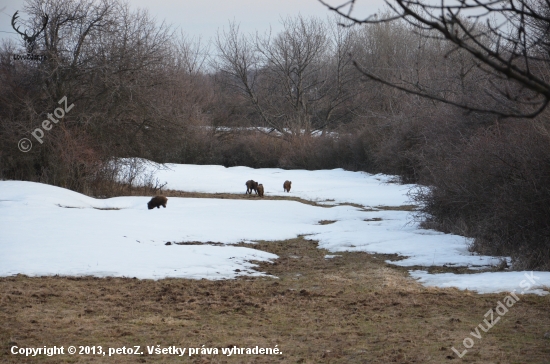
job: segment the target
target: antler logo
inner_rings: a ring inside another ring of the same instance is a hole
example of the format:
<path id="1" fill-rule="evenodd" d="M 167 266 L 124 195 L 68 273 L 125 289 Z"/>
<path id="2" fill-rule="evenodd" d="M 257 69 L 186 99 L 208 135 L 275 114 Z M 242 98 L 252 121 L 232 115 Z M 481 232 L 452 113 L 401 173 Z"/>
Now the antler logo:
<path id="1" fill-rule="evenodd" d="M 15 23 L 18 17 L 18 11 L 16 11 L 12 18 L 12 19 L 11 23 L 14 30 L 22 36 L 26 43 L 27 50 L 30 54 L 31 53 L 33 52 L 36 40 L 36 39 L 41 32 L 46 28 L 49 18 L 47 14 L 45 14 L 42 18 L 42 28 L 36 33 L 31 36 L 28 35 L 26 31 L 23 33 L 19 31 L 19 27 L 16 27 Z"/>

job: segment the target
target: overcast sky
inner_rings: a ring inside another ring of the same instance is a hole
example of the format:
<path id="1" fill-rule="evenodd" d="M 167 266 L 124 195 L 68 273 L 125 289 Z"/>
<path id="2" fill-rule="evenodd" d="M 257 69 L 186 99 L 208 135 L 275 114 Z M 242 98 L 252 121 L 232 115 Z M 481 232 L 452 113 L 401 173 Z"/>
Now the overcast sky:
<path id="1" fill-rule="evenodd" d="M 186 33 L 193 36 L 201 36 L 205 40 L 216 35 L 216 30 L 226 27 L 230 19 L 240 23 L 241 30 L 246 32 L 265 31 L 271 25 L 274 32 L 280 29 L 280 18 L 289 15 L 298 15 L 324 17 L 328 16 L 330 12 L 317 0 L 178 0 L 129 0 L 130 5 L 135 8 L 145 8 L 160 21 L 164 20 L 176 28 L 180 28 Z M 27 17 L 23 12 L 24 0 L 0 0 L 0 38 L 9 37 L 18 40 L 20 39 L 11 26 L 11 18 L 18 9 L 23 20 Z M 360 7 L 356 13 L 364 15 L 376 12 L 383 5 L 383 0 L 358 0 Z M 335 5 L 346 1 L 330 0 L 330 3 Z"/>

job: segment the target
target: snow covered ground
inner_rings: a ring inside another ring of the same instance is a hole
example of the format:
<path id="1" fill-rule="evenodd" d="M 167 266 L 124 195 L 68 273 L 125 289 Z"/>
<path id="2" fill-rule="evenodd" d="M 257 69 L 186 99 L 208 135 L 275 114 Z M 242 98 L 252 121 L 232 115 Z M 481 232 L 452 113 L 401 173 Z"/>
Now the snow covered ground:
<path id="1" fill-rule="evenodd" d="M 282 135 L 282 133 L 278 131 L 271 128 L 265 127 L 227 127 L 219 126 L 215 127 L 215 131 L 224 132 L 237 132 L 242 131 L 255 132 L 253 131 L 265 133 L 278 136 Z M 317 130 L 313 132 L 312 131 L 311 135 L 316 136 L 321 136 L 323 131 Z M 333 136 L 338 136 L 338 132 L 325 132 L 325 137 L 326 135 Z M 205 129 L 212 130 L 212 127 L 208 126 L 204 126 L 200 127 Z M 284 131 L 287 133 L 291 133 L 290 129 L 285 128 Z M 306 134 L 306 131 L 302 128 L 300 132 L 302 134 Z"/>
<path id="2" fill-rule="evenodd" d="M 396 177 L 381 174 L 373 175 L 362 172 L 352 172 L 341 169 L 308 171 L 304 170 L 286 170 L 272 168 L 254 169 L 246 167 L 233 167 L 227 168 L 216 165 L 189 165 L 167 164 L 159 171 L 156 166 L 149 164 L 143 173 L 147 175 L 153 172 L 160 183 L 167 183 L 164 189 L 182 190 L 190 192 L 219 193 L 245 193 L 246 189 L 245 182 L 251 179 L 263 184 L 266 196 L 287 195 L 283 190 L 283 184 L 285 180 L 292 181 L 291 196 L 297 197 L 329 205 L 354 202 L 366 206 L 396 206 L 408 204 L 407 191 L 414 185 L 401 185 L 389 182 Z"/>
<path id="3" fill-rule="evenodd" d="M 518 294 L 532 293 L 542 295 L 548 294 L 548 292 L 540 287 L 548 288 L 550 285 L 550 272 L 488 272 L 472 274 L 456 274 L 452 273 L 430 274 L 425 271 L 416 270 L 410 272 L 412 277 L 417 279 L 425 285 L 429 286 L 444 287 L 455 287 L 461 289 L 468 289 L 477 291 L 479 293 L 488 293 L 507 292 L 514 291 Z"/>
<path id="4" fill-rule="evenodd" d="M 256 198 L 245 200 L 178 198 L 168 196 L 168 208 L 148 210 L 146 204 L 150 197 L 121 197 L 102 200 L 88 197 L 65 189 L 37 183 L 16 181 L 0 181 L 0 277 L 20 273 L 33 276 L 46 275 L 74 275 L 121 276 L 158 279 L 168 277 L 219 279 L 232 278 L 238 275 L 261 275 L 251 262 L 275 259 L 275 255 L 250 248 L 230 246 L 235 243 L 287 239 L 302 235 L 319 241 L 320 246 L 332 252 L 347 251 L 364 251 L 376 253 L 397 253 L 408 258 L 391 263 L 403 266 L 428 267 L 433 265 L 466 266 L 476 269 L 499 263 L 498 258 L 470 254 L 467 249 L 469 239 L 454 235 L 419 229 L 406 211 L 366 210 L 344 204 L 327 208 L 290 201 L 263 200 Z M 169 169 L 158 171 L 156 176 L 161 183 L 167 182 L 166 188 L 188 191 L 217 193 L 224 192 L 244 194 L 246 180 L 253 179 L 264 184 L 267 195 L 284 195 L 282 184 L 286 179 L 293 182 L 290 195 L 334 205 L 340 203 L 355 203 L 367 206 L 397 206 L 409 203 L 406 194 L 410 186 L 387 183 L 392 177 L 340 170 L 315 171 L 270 169 L 253 169 L 245 167 L 226 168 L 219 166 L 169 165 Z M 459 275 L 447 274 L 428 274 L 420 269 L 410 273 L 425 285 L 451 286 L 483 292 L 495 292 L 518 289 L 523 272 L 506 272 Z M 537 280 L 524 293 L 544 293 L 540 287 L 550 286 L 550 272 L 536 272 Z M 215 242 L 223 245 L 178 245 L 174 242 Z M 322 220 L 337 221 L 327 225 L 318 224 Z"/>

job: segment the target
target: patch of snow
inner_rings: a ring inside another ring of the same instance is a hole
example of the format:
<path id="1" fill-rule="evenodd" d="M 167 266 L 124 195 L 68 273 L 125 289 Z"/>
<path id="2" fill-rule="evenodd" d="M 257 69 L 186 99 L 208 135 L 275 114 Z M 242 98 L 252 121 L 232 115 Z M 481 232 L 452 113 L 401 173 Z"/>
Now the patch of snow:
<path id="1" fill-rule="evenodd" d="M 219 126 L 215 127 L 215 131 L 224 132 L 237 132 L 244 131 L 253 132 L 255 131 L 274 135 L 278 136 L 282 135 L 282 133 L 272 128 L 266 127 L 230 127 Z M 325 131 L 325 136 L 338 137 L 339 134 L 336 132 L 329 132 Z M 321 136 L 323 135 L 321 130 L 317 130 L 310 133 L 311 135 L 316 136 Z M 289 128 L 283 128 L 284 132 L 289 133 L 293 133 Z M 300 132 L 301 135 L 305 135 L 307 130 L 301 129 Z M 204 126 L 201 128 L 208 129 L 213 129 L 209 126 Z"/>
<path id="2" fill-rule="evenodd" d="M 319 240 L 319 246 L 332 252 L 345 251 L 359 251 L 383 254 L 398 254 L 407 258 L 397 261 L 387 261 L 388 263 L 403 266 L 438 266 L 445 265 L 468 266 L 486 266 L 499 264 L 499 258 L 487 256 L 473 255 L 467 250 L 471 240 L 465 237 L 428 230 L 419 229 L 417 224 L 409 220 L 410 214 L 404 211 L 376 211 L 374 212 L 364 212 L 363 216 L 370 218 L 382 218 L 375 224 L 371 224 L 367 221 L 356 219 L 350 219 L 338 218 L 341 220 L 326 226 L 325 231 L 313 237 L 315 240 Z"/>
<path id="3" fill-rule="evenodd" d="M 397 206 L 411 204 L 405 193 L 415 185 L 400 185 L 389 182 L 396 177 L 380 174 L 374 175 L 363 172 L 352 172 L 341 169 L 309 171 L 305 170 L 286 170 L 274 168 L 255 169 L 241 166 L 228 168 L 217 165 L 194 165 L 166 164 L 159 171 L 153 164 L 146 164 L 144 174 L 154 173 L 161 184 L 166 183 L 165 189 L 170 189 L 191 192 L 214 193 L 233 193 L 244 194 L 246 190 L 245 182 L 251 179 L 263 184 L 266 196 L 286 196 L 297 197 L 323 204 L 332 205 L 351 202 L 367 206 Z M 283 184 L 286 180 L 292 181 L 292 187 L 289 193 L 283 192 Z"/>
<path id="4" fill-rule="evenodd" d="M 549 292 L 543 289 L 550 287 L 550 272 L 487 272 L 472 274 L 461 274 L 447 273 L 431 274 L 422 270 L 414 270 L 409 272 L 412 277 L 418 280 L 424 285 L 444 288 L 455 287 L 464 290 L 471 290 L 480 293 L 514 292 L 517 294 L 530 294 L 547 295 Z"/>
<path id="5" fill-rule="evenodd" d="M 235 221 L 225 215 L 232 215 L 233 207 L 228 204 L 224 207 L 207 200 L 170 198 L 167 209 L 148 210 L 146 204 L 150 197 L 121 197 L 104 200 L 97 200 L 65 189 L 37 183 L 13 181 L 0 181 L 0 188 L 0 276 L 8 276 L 20 273 L 32 276 L 54 275 L 73 276 L 91 275 L 100 277 L 117 276 L 157 279 L 168 277 L 223 279 L 238 276 L 234 269 L 249 270 L 255 266 L 250 261 L 265 261 L 278 258 L 273 254 L 244 247 L 201 245 L 165 245 L 166 242 L 197 241 L 239 242 L 245 235 L 241 226 L 231 226 Z M 250 208 L 236 217 L 244 219 L 254 216 Z M 215 218 L 209 218 L 213 209 L 219 211 Z M 119 208 L 119 210 L 98 210 L 98 208 Z M 249 272 L 248 275 L 263 275 L 259 272 Z"/>

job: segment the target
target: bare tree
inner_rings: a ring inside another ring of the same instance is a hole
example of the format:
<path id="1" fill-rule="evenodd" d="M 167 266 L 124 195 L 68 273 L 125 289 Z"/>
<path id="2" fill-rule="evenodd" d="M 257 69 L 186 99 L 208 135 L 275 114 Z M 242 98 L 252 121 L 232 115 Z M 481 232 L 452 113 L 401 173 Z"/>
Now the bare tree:
<path id="1" fill-rule="evenodd" d="M 549 12 L 550 0 L 467 0 L 455 2 L 442 1 L 438 3 L 421 0 L 385 0 L 392 13 L 381 17 L 372 15 L 360 20 L 354 13 L 354 7 L 359 0 L 350 0 L 338 6 L 331 6 L 323 0 L 318 0 L 330 9 L 354 24 L 377 24 L 390 22 L 403 21 L 410 25 L 413 30 L 425 37 L 443 40 L 452 45 L 446 55 L 459 51 L 467 53 L 474 62 L 474 67 L 485 73 L 489 82 L 483 90 L 487 98 L 494 102 L 489 107 L 485 101 L 466 100 L 436 92 L 406 77 L 388 78 L 356 61 L 356 65 L 366 77 L 407 92 L 447 103 L 473 111 L 487 112 L 503 117 L 535 117 L 543 111 L 550 101 L 549 44 L 550 19 Z"/>
<path id="2" fill-rule="evenodd" d="M 204 71 L 208 57 L 209 57 L 210 45 L 209 43 L 204 43 L 201 37 L 196 38 L 188 36 L 182 32 L 180 32 L 180 36 L 175 41 L 177 52 L 176 60 L 177 64 L 177 67 L 182 69 L 189 74 L 196 74 Z"/>
<path id="3" fill-rule="evenodd" d="M 28 0 L 25 9 L 32 16 L 25 28 L 34 29 L 47 14 L 49 20 L 44 32 L 37 38 L 36 51 L 46 54 L 47 58 L 41 62 L 15 62 L 8 57 L 14 46 L 6 44 L 0 51 L 0 152 L 10 158 L 0 157 L 0 170 L 8 176 L 56 184 L 82 191 L 114 157 L 136 156 L 160 160 L 177 155 L 180 142 L 185 135 L 186 125 L 201 117 L 201 103 L 207 102 L 208 92 L 194 86 L 205 84 L 201 70 L 201 59 L 193 56 L 194 49 L 202 52 L 203 47 L 190 40 L 181 40 L 179 47 L 169 26 L 157 23 L 144 11 L 132 11 L 129 4 L 116 0 Z M 63 97 L 75 106 L 59 120 L 41 143 L 36 143 L 30 152 L 23 153 L 17 149 L 17 140 L 39 127 Z"/>
<path id="4" fill-rule="evenodd" d="M 269 34 L 263 35 L 247 36 L 240 34 L 238 26 L 234 23 L 230 24 L 229 29 L 218 35 L 216 46 L 219 54 L 216 67 L 223 75 L 225 81 L 246 98 L 264 125 L 284 135 L 308 135 L 319 130 L 325 131 L 329 127 L 345 118 L 346 110 L 350 111 L 349 101 L 358 95 L 359 88 L 352 89 L 351 84 L 357 79 L 350 74 L 355 70 L 349 58 L 352 45 L 352 29 L 332 29 L 330 23 L 314 19 L 296 18 L 284 18 L 283 23 L 284 30 L 275 36 Z"/>

